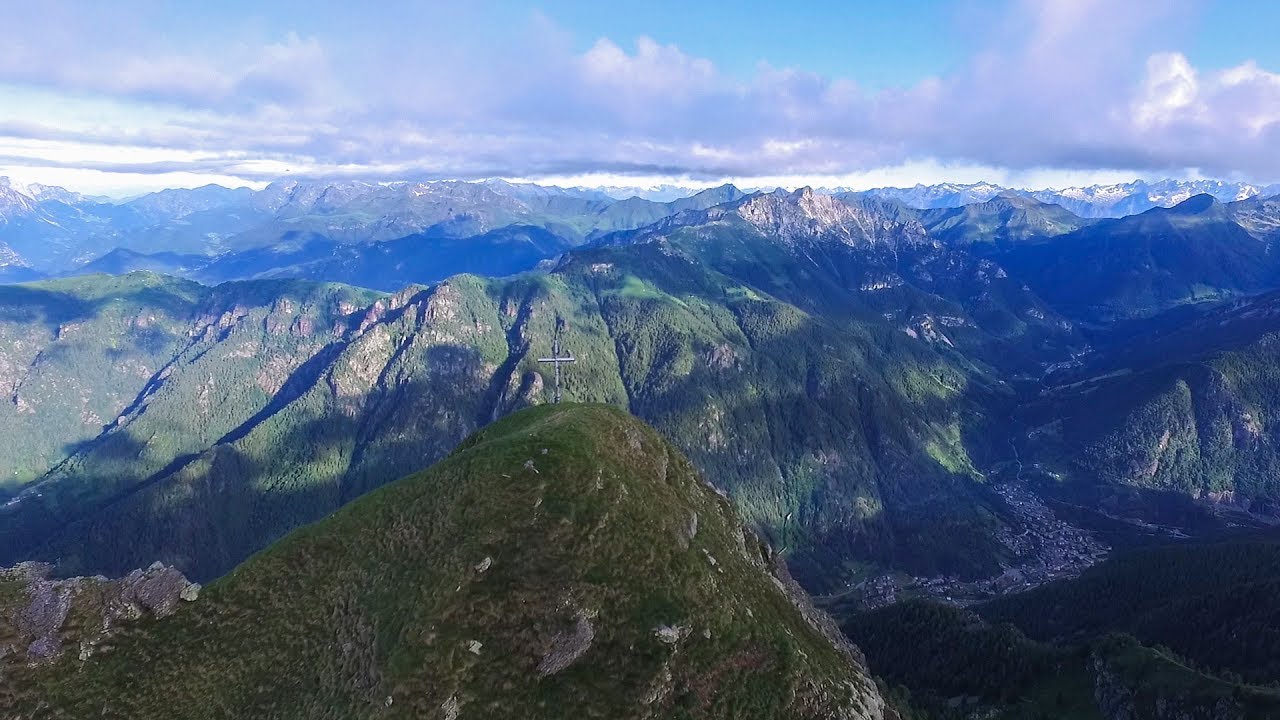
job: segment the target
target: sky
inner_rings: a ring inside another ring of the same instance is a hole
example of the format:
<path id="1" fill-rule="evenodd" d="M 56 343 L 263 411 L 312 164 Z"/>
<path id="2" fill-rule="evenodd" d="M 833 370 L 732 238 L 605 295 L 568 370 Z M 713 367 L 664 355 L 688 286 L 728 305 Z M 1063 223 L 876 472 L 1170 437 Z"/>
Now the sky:
<path id="1" fill-rule="evenodd" d="M 367 3 L 225 0 L 219 2 L 44 0 L 38 3 L 6 3 L 0 15 L 0 175 L 111 196 L 210 183 L 258 186 L 280 177 L 383 180 L 508 178 L 566 185 L 700 185 L 865 187 L 979 181 L 1038 188 L 1172 177 L 1280 183 L 1280 4 L 1270 0 L 985 0 L 634 2 L 492 0 L 467 3 L 395 0 Z"/>

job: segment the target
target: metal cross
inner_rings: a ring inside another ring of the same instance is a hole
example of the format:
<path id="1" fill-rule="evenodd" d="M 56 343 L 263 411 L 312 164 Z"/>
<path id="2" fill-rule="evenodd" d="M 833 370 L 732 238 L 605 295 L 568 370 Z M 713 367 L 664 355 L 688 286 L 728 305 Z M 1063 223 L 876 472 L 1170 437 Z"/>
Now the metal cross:
<path id="1" fill-rule="evenodd" d="M 573 363 L 576 361 L 571 353 L 561 357 L 559 332 L 553 342 L 553 352 L 551 357 L 538 358 L 538 362 L 543 363 L 550 363 L 554 364 L 555 370 L 555 390 L 553 398 L 553 404 L 558 404 L 561 399 L 561 364 Z"/>

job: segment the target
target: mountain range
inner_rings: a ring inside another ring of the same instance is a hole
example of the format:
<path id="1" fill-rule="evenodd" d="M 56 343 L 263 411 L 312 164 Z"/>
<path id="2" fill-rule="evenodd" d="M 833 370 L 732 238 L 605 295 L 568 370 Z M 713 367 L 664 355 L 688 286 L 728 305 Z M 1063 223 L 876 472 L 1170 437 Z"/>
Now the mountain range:
<path id="1" fill-rule="evenodd" d="M 638 227 L 687 208 L 707 207 L 742 195 L 730 185 L 663 203 L 634 198 L 618 201 L 600 192 L 520 185 L 495 180 L 481 183 L 448 182 L 379 184 L 360 182 L 322 183 L 280 181 L 258 191 L 211 186 L 157 192 L 117 204 L 40 186 L 35 199 L 5 180 L 0 180 L 0 242 L 9 279 L 84 272 L 84 265 L 114 252 L 148 255 L 142 262 L 158 263 L 196 276 L 209 263 L 240 252 L 305 246 L 318 240 L 329 244 L 304 258 L 311 261 L 340 246 L 355 245 L 363 249 L 376 243 L 413 236 L 431 241 L 447 242 L 526 227 L 555 235 L 558 249 L 575 245 L 601 232 Z M 220 279 L 218 268 L 211 268 L 201 279 Z M 459 272 L 445 266 L 434 280 Z M 264 273 L 279 266 L 268 263 L 253 270 Z M 527 263 L 511 263 L 509 271 L 528 269 Z M 290 265 L 304 260 L 293 255 Z"/>
<path id="2" fill-rule="evenodd" d="M 1062 364 L 1103 364 L 1115 353 L 1134 350 L 1107 334 L 1117 321 L 1158 327 L 1167 314 L 1280 286 L 1280 271 L 1256 202 L 1247 204 L 1254 232 L 1235 222 L 1237 207 L 1203 196 L 1125 219 L 1064 223 L 1061 208 L 1007 195 L 956 212 L 907 211 L 863 198 L 845 200 L 808 190 L 737 196 L 725 203 L 685 207 L 645 228 L 602 234 L 545 270 L 499 281 L 472 275 L 388 294 L 343 285 L 297 280 L 231 282 L 212 287 L 153 274 L 99 275 L 0 288 L 0 380 L 10 401 L 0 408 L 0 424 L 11 439 L 0 560 L 58 559 L 67 570 L 122 572 L 160 558 L 203 580 L 216 577 L 280 534 L 444 453 L 485 422 L 549 397 L 545 377 L 535 361 L 557 333 L 582 359 L 565 388 L 577 398 L 620 404 L 669 433 L 768 539 L 789 549 L 794 572 L 813 591 L 833 590 L 862 576 L 856 565 L 979 578 L 1041 553 L 1001 545 L 1001 530 L 1018 524 L 980 482 L 1010 451 L 1003 435 L 1052 395 L 1028 399 L 1020 384 Z M 1231 473 L 1207 486 L 1182 478 L 1186 495 L 1239 491 L 1241 502 L 1265 507 L 1277 495 L 1275 482 Z M 1140 375 L 1130 372 L 1113 381 L 1126 388 L 1110 397 L 1137 399 Z M 362 265 L 340 255 L 328 268 L 355 274 Z M 1219 351 L 1207 332 L 1192 344 L 1200 354 Z M 388 262 L 439 256 L 424 248 L 419 255 L 387 253 Z M 1262 461 L 1265 444 L 1244 447 L 1250 462 Z M 940 544 L 935 538 L 961 534 L 966 543 Z M 1147 487 L 1120 471 L 1114 482 Z"/>
<path id="3" fill-rule="evenodd" d="M 1280 381 L 1273 372 L 1280 321 L 1280 203 L 1258 196 L 1224 202 L 1206 193 L 1118 218 L 1083 217 L 1060 205 L 1006 190 L 958 207 L 921 208 L 876 193 L 741 192 L 729 185 L 669 203 L 494 182 L 399 185 L 278 183 L 258 192 L 206 187 L 117 204 L 21 194 L 6 222 L 28 228 L 60 205 L 122 213 L 153 228 L 80 268 L 99 272 L 0 286 L 0 426 L 8 441 L 0 476 L 0 564 L 49 563 L 10 572 L 8 597 L 25 597 L 67 576 L 125 576 L 157 561 L 210 588 L 194 604 L 111 635 L 100 658 L 66 659 L 24 675 L 12 706 L 36 714 L 35 695 L 116 706 L 146 718 L 171 686 L 245 712 L 307 706 L 308 692 L 363 718 L 377 702 L 448 714 L 497 696 L 548 715 L 587 706 L 607 715 L 658 686 L 673 705 L 645 703 L 644 715 L 797 714 L 778 697 L 802 698 L 810 716 L 889 717 L 967 709 L 1009 716 L 1160 717 L 1158 705 L 1214 716 L 1226 696 L 1243 717 L 1269 717 L 1272 656 L 1210 652 L 1177 629 L 1193 619 L 1227 638 L 1233 626 L 1264 627 L 1272 604 L 1209 603 L 1218 585 L 1265 597 L 1258 564 L 1231 565 L 1195 550 L 1227 539 L 1243 558 L 1265 558 L 1280 517 Z M 547 687 L 521 674 L 589 627 L 602 664 L 619 667 L 592 705 L 572 666 Z M 519 554 L 501 588 L 541 587 L 529 609 L 486 594 L 484 620 L 463 619 L 491 547 L 560 547 L 564 555 Z M 870 673 L 904 687 L 868 684 L 868 668 L 801 604 L 763 605 L 757 589 L 790 585 L 790 577 L 840 619 L 845 635 L 868 651 Z M 1146 595 L 1133 552 L 1152 546 L 1181 574 L 1219 568 L 1213 584 L 1149 578 L 1181 590 L 1176 602 Z M 663 514 L 599 514 L 588 463 L 608 464 L 623 487 Z M 675 617 L 707 604 L 711 586 L 746 603 L 696 648 Z M 308 670 L 297 685 L 253 685 L 265 662 L 295 666 L 308 647 L 355 647 Z M 714 534 L 695 569 L 676 530 L 715 508 L 722 529 L 744 522 L 752 534 Z M 129 706 L 109 690 L 141 657 L 169 663 Z M 656 429 L 596 404 L 550 409 L 556 374 L 541 360 L 558 344 L 576 358 L 559 379 L 567 400 L 619 407 Z M 638 567 L 668 599 L 630 606 L 635 587 L 596 557 Z M 1133 604 L 1106 604 L 1094 618 L 1062 610 L 1123 581 Z M 283 599 L 285 579 L 310 566 L 299 597 L 325 610 L 310 621 Z M 761 667 L 806 691 L 752 694 Z M 200 671 L 204 647 L 240 659 L 226 675 Z M 560 525 L 509 526 L 539 499 Z M 730 568 L 721 557 L 739 536 L 761 548 Z M 650 466 L 677 470 L 677 497 L 664 499 Z M 510 647 L 452 631 L 486 622 Z M 478 519 L 426 538 L 457 507 Z M 476 675 L 490 646 L 515 665 Z M 560 597 L 537 583 L 542 574 L 583 589 Z M 417 686 L 403 664 L 445 668 Z M 500 619 L 531 612 L 527 638 Z M 236 613 L 263 610 L 264 632 Z M 622 648 L 641 648 L 635 677 Z M 612 520 L 645 529 L 609 535 Z M 1006 667 L 1008 694 L 991 688 Z M 689 569 L 675 579 L 656 567 Z"/>
<path id="4" fill-rule="evenodd" d="M 793 548 L 793 569 L 805 583 L 832 585 L 840 579 L 815 570 L 829 558 L 892 561 L 925 572 L 993 572 L 1000 551 L 975 527 L 998 522 L 984 513 L 963 436 L 968 422 L 987 417 L 972 406 L 1005 401 L 990 372 L 951 353 L 967 347 L 978 362 L 1028 366 L 1034 361 L 1012 348 L 1011 336 L 1040 334 L 1050 343 L 1062 332 L 1025 291 L 929 238 L 921 226 L 885 222 L 824 195 L 759 195 L 673 218 L 666 229 L 650 228 L 572 253 L 551 272 L 495 281 L 466 276 L 385 296 L 342 286 L 271 280 L 206 287 L 153 275 L 95 276 L 6 288 L 5 388 L 12 388 L 3 423 L 21 442 L 7 487 L 19 493 L 5 511 L 4 558 L 57 557 L 68 569 L 125 571 L 148 558 L 173 562 L 202 580 L 218 576 L 278 534 L 445 453 L 473 429 L 516 408 L 547 399 L 549 390 L 535 362 L 557 331 L 581 360 L 565 386 L 573 397 L 621 404 L 667 431 L 773 540 Z M 979 280 L 949 301 L 933 293 L 955 291 L 930 274 L 954 267 Z M 930 535 L 974 533 L 964 556 L 935 552 Z M 226 503 L 227 518 L 192 526 L 192 511 L 209 514 L 209 502 Z M 783 437 L 817 416 L 829 419 L 829 431 Z M 930 497 L 953 507 L 951 519 L 930 519 Z M 250 516 L 232 510 L 243 501 L 262 508 Z M 912 308 L 886 322 L 889 307 Z M 778 493 L 780 474 L 791 488 Z"/>
<path id="5" fill-rule="evenodd" d="M 919 185 L 909 188 L 879 188 L 853 193 L 901 202 L 910 207 L 921 209 L 949 208 L 985 202 L 1001 194 L 1010 193 L 1035 199 L 1048 204 L 1058 205 L 1083 218 L 1121 217 L 1161 207 L 1171 207 L 1196 195 L 1207 194 L 1222 202 L 1235 202 L 1257 197 L 1266 198 L 1280 195 L 1280 184 L 1266 186 L 1214 180 L 1164 180 L 1153 182 L 1138 180 L 1128 183 L 1037 190 L 1006 188 L 988 183 Z"/>
<path id="6" fill-rule="evenodd" d="M 435 282 L 462 272 L 504 275 L 527 270 L 572 248 L 612 232 L 640 228 L 684 210 L 704 209 L 745 195 L 731 184 L 674 197 L 672 187 L 655 196 L 669 199 L 615 198 L 620 189 L 567 189 L 501 181 L 397 183 L 279 181 L 257 191 L 216 186 L 160 191 L 118 203 L 43 185 L 21 186 L 0 178 L 0 281 L 26 281 L 43 277 L 146 269 L 174 274 L 207 283 L 266 277 L 296 277 L 347 282 L 392 291 L 409 282 Z M 926 212 L 920 219 L 944 239 L 981 236 L 995 225 L 977 227 L 965 214 L 988 213 L 984 203 L 1039 202 L 1029 213 L 1040 226 L 997 219 L 1003 233 L 1051 235 L 1083 226 L 1087 220 L 1136 214 L 1153 208 L 1172 206 L 1196 194 L 1210 194 L 1223 202 L 1260 201 L 1280 192 L 1280 186 L 1264 187 L 1213 181 L 1166 181 L 1048 191 L 1009 190 L 985 183 L 830 193 L 847 201 L 877 200 L 901 206 L 901 213 Z M 946 229 L 964 223 L 968 231 Z M 1002 243 L 1003 234 L 987 238 Z M 1044 206 L 1062 207 L 1050 213 Z"/>

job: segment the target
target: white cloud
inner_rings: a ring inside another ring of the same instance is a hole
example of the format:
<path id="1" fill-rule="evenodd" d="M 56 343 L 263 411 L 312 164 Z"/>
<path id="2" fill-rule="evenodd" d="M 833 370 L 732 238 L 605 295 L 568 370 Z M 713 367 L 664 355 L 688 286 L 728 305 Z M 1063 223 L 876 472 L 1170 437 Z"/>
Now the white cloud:
<path id="1" fill-rule="evenodd" d="M 709 60 L 689 56 L 673 45 L 662 45 L 650 38 L 642 36 L 637 40 L 635 54 L 630 54 L 606 38 L 602 38 L 577 59 L 583 80 L 591 87 L 608 90 L 615 90 L 653 100 L 663 97 L 687 97 L 694 93 L 713 90 L 717 81 L 717 71 Z"/>
<path id="2" fill-rule="evenodd" d="M 1251 62 L 1209 71 L 1167 48 L 1163 22 L 1185 9 L 1182 2 L 1120 4 L 1095 0 L 1021 0 L 1004 9 L 984 6 L 998 22 L 967 64 L 909 87 L 869 90 L 852 78 L 829 78 L 798 68 L 761 66 L 749 78 L 725 74 L 710 61 L 646 36 L 629 44 L 602 37 L 580 50 L 565 31 L 539 15 L 518 35 L 488 44 L 449 40 L 447 27 L 429 34 L 421 16 L 365 28 L 369 41 L 353 44 L 331 35 L 231 33 L 209 47 L 167 45 L 146 33 L 146 22 L 66 12 L 55 2 L 23 5 L 0 31 L 0 165 L 95 173 L 173 179 L 175 173 L 262 181 L 283 174 L 387 177 L 667 177 L 705 184 L 731 179 L 746 185 L 868 185 L 951 179 L 1068 178 L 1195 173 L 1280 180 L 1280 76 Z"/>
<path id="3" fill-rule="evenodd" d="M 1146 78 L 1134 109 L 1134 119 L 1138 127 L 1145 130 L 1169 125 L 1177 121 L 1191 118 L 1202 113 L 1204 108 L 1198 101 L 1199 90 L 1198 73 L 1181 53 L 1162 53 L 1148 58 Z"/>

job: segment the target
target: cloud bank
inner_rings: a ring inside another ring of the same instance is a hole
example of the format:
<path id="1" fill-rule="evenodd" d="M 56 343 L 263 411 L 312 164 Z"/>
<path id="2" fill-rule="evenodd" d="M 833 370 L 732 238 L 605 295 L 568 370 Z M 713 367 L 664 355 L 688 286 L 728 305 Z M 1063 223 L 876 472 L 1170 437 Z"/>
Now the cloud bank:
<path id="1" fill-rule="evenodd" d="M 960 69 L 904 87 L 872 90 L 848 79 L 762 64 L 746 78 L 656 38 L 596 39 L 584 49 L 552 19 L 534 15 L 517 34 L 487 42 L 453 40 L 449 21 L 430 7 L 396 6 L 362 26 L 358 17 L 341 37 L 291 29 L 250 27 L 209 33 L 214 44 L 166 42 L 160 6 L 142 3 L 105 12 L 54 2 L 13 9 L 0 31 L 0 168 L 269 180 L 283 175 L 394 178 L 637 176 L 706 180 L 775 177 L 873 177 L 883 167 L 990 168 L 1009 173 L 1121 171 L 1280 180 L 1280 74 L 1249 61 L 1224 69 L 1198 69 L 1180 51 L 1159 46 L 1164 23 L 1190 8 L 1096 0 L 1024 0 L 999 9 L 986 42 Z"/>

